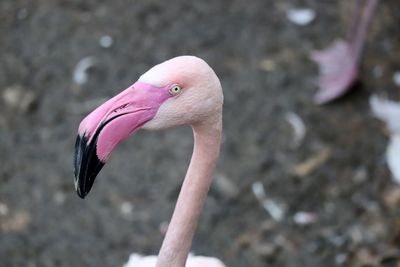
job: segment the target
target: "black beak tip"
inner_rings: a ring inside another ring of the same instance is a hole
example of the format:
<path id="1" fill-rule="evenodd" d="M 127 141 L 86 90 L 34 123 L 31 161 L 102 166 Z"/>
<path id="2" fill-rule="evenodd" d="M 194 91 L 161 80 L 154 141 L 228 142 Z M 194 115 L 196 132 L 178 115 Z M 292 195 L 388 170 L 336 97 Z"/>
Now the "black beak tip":
<path id="1" fill-rule="evenodd" d="M 84 199 L 87 194 L 88 193 L 84 193 L 79 190 L 79 188 L 77 188 L 76 191 L 78 196 L 82 199 Z"/>
<path id="2" fill-rule="evenodd" d="M 75 144 L 74 163 L 73 161 L 74 167 L 74 171 L 75 181 L 77 181 L 80 173 L 80 170 L 82 162 L 82 158 L 87 144 L 87 140 L 85 136 L 83 134 L 82 138 L 78 133 Z"/>
<path id="3" fill-rule="evenodd" d="M 82 136 L 78 135 L 76 141 L 75 145 L 74 166 L 75 184 L 75 188 L 77 193 L 80 198 L 84 199 L 91 189 L 93 185 L 95 179 L 98 174 L 104 165 L 104 163 L 97 157 L 96 150 L 96 145 L 97 137 L 88 144 L 88 138 L 84 135 Z"/>

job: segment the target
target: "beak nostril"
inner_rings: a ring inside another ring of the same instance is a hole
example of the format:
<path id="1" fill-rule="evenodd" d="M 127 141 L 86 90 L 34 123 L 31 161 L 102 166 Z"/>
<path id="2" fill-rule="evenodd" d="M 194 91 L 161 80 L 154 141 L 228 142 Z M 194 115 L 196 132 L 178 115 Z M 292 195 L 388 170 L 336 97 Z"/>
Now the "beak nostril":
<path id="1" fill-rule="evenodd" d="M 116 113 L 121 110 L 127 107 L 128 106 L 130 105 L 127 103 L 125 104 L 124 104 L 114 110 L 113 112 Z"/>

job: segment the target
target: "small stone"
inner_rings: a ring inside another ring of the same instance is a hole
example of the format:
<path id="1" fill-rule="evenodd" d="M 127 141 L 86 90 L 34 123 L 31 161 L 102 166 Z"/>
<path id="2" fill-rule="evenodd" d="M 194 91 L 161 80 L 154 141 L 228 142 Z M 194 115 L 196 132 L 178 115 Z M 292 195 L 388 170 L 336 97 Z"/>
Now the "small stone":
<path id="1" fill-rule="evenodd" d="M 258 255 L 264 258 L 269 259 L 273 258 L 277 253 L 278 249 L 278 246 L 274 244 L 267 243 L 265 244 L 258 244 L 254 246 L 254 249 Z"/>
<path id="2" fill-rule="evenodd" d="M 348 228 L 348 232 L 347 234 L 350 238 L 353 244 L 359 244 L 364 240 L 363 231 L 359 225 L 354 225 Z"/>
<path id="3" fill-rule="evenodd" d="M 383 197 L 385 205 L 391 209 L 397 210 L 400 205 L 400 187 L 398 186 L 394 186 L 387 191 L 385 192 Z"/>
<path id="4" fill-rule="evenodd" d="M 398 86 L 400 86 L 400 71 L 396 71 L 393 76 L 393 82 Z"/>
<path id="5" fill-rule="evenodd" d="M 380 78 L 382 77 L 384 72 L 383 73 L 383 69 L 382 66 L 378 65 L 377 65 L 375 66 L 374 66 L 372 71 L 375 78 Z"/>
<path id="6" fill-rule="evenodd" d="M 0 216 L 5 216 L 7 215 L 9 211 L 8 207 L 5 203 L 1 203 L 0 201 Z"/>
<path id="7" fill-rule="evenodd" d="M 12 216 L 6 219 L 7 220 L 0 221 L 0 229 L 4 232 L 21 232 L 25 230 L 29 225 L 31 221 L 31 217 L 29 213 L 25 211 L 18 211 Z"/>
<path id="8" fill-rule="evenodd" d="M 240 249 L 247 248 L 251 246 L 255 245 L 256 241 L 257 243 L 259 238 L 259 233 L 258 231 L 253 229 L 254 230 L 248 231 L 250 232 L 245 232 L 240 235 L 236 238 L 235 243 Z"/>
<path id="9" fill-rule="evenodd" d="M 374 256 L 373 252 L 366 248 L 360 248 L 359 250 L 355 251 L 353 256 L 352 257 L 352 264 L 347 265 L 350 266 L 378 266 L 378 264 L 377 264 L 379 259 L 375 254 Z"/>
<path id="10" fill-rule="evenodd" d="M 364 166 L 362 166 L 358 168 L 354 171 L 353 181 L 358 184 L 365 182 L 367 180 L 368 176 L 367 168 Z"/>
<path id="11" fill-rule="evenodd" d="M 387 234 L 388 225 L 382 220 L 374 220 L 374 221 L 367 225 L 365 232 L 366 232 L 365 236 L 367 237 L 367 242 L 375 243 L 379 241 L 377 240 L 382 240 Z"/>
<path id="12" fill-rule="evenodd" d="M 62 205 L 65 201 L 66 198 L 65 193 L 64 193 L 60 191 L 59 191 L 57 192 L 56 192 L 54 196 L 54 200 L 57 205 Z"/>
<path id="13" fill-rule="evenodd" d="M 337 254 L 335 257 L 335 261 L 336 265 L 344 265 L 346 263 L 348 256 L 347 258 L 347 254 L 343 253 L 339 253 L 341 254 Z"/>
<path id="14" fill-rule="evenodd" d="M 110 48 L 113 44 L 114 41 L 112 37 L 108 35 L 106 35 L 102 36 L 99 40 L 99 45 L 104 48 Z"/>
<path id="15" fill-rule="evenodd" d="M 215 189 L 225 197 L 225 198 L 230 199 L 234 198 L 235 197 L 239 194 L 239 190 L 236 184 L 232 182 L 232 180 L 228 178 L 224 175 L 217 175 L 215 178 Z"/>
<path id="16" fill-rule="evenodd" d="M 252 184 L 252 191 L 255 196 L 259 201 L 263 201 L 266 197 L 266 195 L 265 191 L 264 186 L 260 181 L 257 181 Z"/>
<path id="17" fill-rule="evenodd" d="M 274 230 L 276 228 L 277 224 L 275 221 L 271 220 L 265 220 L 265 221 L 261 223 L 260 228 L 261 231 L 265 233 L 266 232 L 270 232 Z"/>
<path id="18" fill-rule="evenodd" d="M 294 222 L 299 225 L 307 225 L 316 223 L 318 219 L 318 215 L 317 214 L 312 212 L 308 212 L 300 211 L 295 214 L 293 218 Z"/>
<path id="19" fill-rule="evenodd" d="M 34 92 L 26 90 L 26 89 L 19 85 L 15 85 L 5 89 L 3 93 L 3 99 L 4 101 L 6 106 L 11 109 L 15 109 L 25 113 L 32 110 L 35 106 L 37 103 L 37 96 Z"/>
<path id="20" fill-rule="evenodd" d="M 261 202 L 261 203 L 264 208 L 270 215 L 274 220 L 279 222 L 283 220 L 285 216 L 287 208 L 287 205 L 283 202 L 278 200 L 270 199 L 266 199 Z"/>
<path id="21" fill-rule="evenodd" d="M 265 71 L 268 72 L 274 71 L 276 69 L 276 65 L 274 61 L 270 59 L 265 59 L 261 61 L 259 65 L 260 69 Z"/>
<path id="22" fill-rule="evenodd" d="M 300 9 L 294 9 L 288 10 L 286 15 L 287 15 L 288 20 L 297 25 L 304 26 L 308 25 L 309 24 L 314 20 L 316 16 L 316 12 L 312 9 L 308 8 L 302 8 Z"/>
<path id="23" fill-rule="evenodd" d="M 120 205 L 120 210 L 121 214 L 125 216 L 129 216 L 133 214 L 133 206 L 130 202 L 126 201 L 124 202 Z"/>

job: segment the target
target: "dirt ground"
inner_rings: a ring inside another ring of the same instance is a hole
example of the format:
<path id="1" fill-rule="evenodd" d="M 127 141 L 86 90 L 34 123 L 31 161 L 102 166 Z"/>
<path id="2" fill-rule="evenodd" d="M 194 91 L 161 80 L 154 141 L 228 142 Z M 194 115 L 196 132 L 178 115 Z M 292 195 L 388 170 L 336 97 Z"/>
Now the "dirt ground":
<path id="1" fill-rule="evenodd" d="M 66 266 L 122 266 L 132 252 L 147 254 L 157 253 L 191 154 L 192 136 L 189 127 L 160 132 L 140 132 L 118 148 L 99 176 L 90 195 L 84 200 L 79 199 L 74 190 L 72 160 L 77 128 L 81 119 L 98 104 L 131 84 L 148 68 L 166 59 L 183 54 L 192 54 L 204 58 L 221 78 L 225 96 L 224 117 L 224 138 L 219 166 L 191 249 L 197 254 L 220 257 L 228 267 L 284 266 L 288 267 L 347 266 L 400 266 L 400 187 L 394 183 L 385 163 L 384 154 L 387 142 L 387 132 L 383 124 L 373 118 L 369 106 L 369 95 L 377 93 L 400 101 L 400 91 L 392 79 L 394 72 L 400 68 L 400 6 L 397 0 L 382 0 L 370 29 L 361 68 L 361 80 L 350 94 L 330 105 L 318 106 L 312 102 L 317 68 L 307 57 L 311 50 L 325 47 L 337 37 L 344 36 L 351 17 L 351 1 L 286 0 L 278 1 L 175 1 L 35 0 L 1 0 L 0 8 L 0 163 L 0 266 Z M 317 14 L 315 21 L 305 27 L 288 22 L 286 10 L 299 7 L 311 7 Z M 294 146 L 292 128 L 285 118 L 290 111 L 300 116 L 306 125 L 307 133 L 301 145 Z M 86 81 L 79 85 L 72 79 L 75 67 L 85 56 L 95 60 Z M 254 195 L 252 187 L 264 185 L 267 200 L 278 208 L 278 217 L 271 217 Z M 309 161 L 317 162 L 314 167 L 298 172 Z M 108 44 L 105 35 L 113 38 Z"/>

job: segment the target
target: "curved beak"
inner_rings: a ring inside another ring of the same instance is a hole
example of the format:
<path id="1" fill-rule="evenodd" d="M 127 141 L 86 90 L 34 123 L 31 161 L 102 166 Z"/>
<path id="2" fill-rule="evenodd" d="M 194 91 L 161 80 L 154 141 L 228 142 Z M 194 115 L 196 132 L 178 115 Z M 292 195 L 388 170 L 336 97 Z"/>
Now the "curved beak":
<path id="1" fill-rule="evenodd" d="M 168 88 L 164 87 L 157 87 L 140 82 L 136 83 L 100 106 L 88 115 L 80 124 L 75 145 L 74 165 L 75 183 L 75 187 L 78 195 L 83 198 L 88 194 L 92 187 L 96 177 L 117 145 L 124 140 L 131 134 L 138 130 L 147 122 L 153 119 L 162 103 L 169 97 Z"/>

